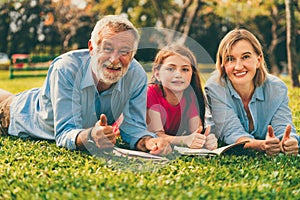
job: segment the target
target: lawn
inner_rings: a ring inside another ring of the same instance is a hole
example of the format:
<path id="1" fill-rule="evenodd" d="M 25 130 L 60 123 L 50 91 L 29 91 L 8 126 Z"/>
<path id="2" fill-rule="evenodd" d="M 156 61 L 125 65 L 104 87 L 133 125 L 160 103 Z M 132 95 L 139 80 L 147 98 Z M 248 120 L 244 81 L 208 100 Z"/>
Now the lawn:
<path id="1" fill-rule="evenodd" d="M 57 147 L 54 142 L 14 138 L 16 137 L 0 137 L 0 199 L 123 199 L 243 199 L 300 199 L 300 157 L 294 157 L 281 155 L 274 157 L 259 153 L 252 153 L 246 156 L 225 156 L 205 158 L 201 157 L 174 157 L 168 162 L 163 163 L 141 160 L 135 160 L 112 156 L 108 154 L 97 157 L 92 156 L 85 152 L 71 151 Z M 33 87 L 37 87 L 42 85 L 44 78 L 20 78 L 9 80 L 9 74 L 5 71 L 0 71 L 0 88 L 6 89 L 14 93 Z M 300 133 L 300 89 L 289 88 L 290 104 L 298 133 Z M 283 78 L 289 86 L 288 78 L 283 77 Z"/>

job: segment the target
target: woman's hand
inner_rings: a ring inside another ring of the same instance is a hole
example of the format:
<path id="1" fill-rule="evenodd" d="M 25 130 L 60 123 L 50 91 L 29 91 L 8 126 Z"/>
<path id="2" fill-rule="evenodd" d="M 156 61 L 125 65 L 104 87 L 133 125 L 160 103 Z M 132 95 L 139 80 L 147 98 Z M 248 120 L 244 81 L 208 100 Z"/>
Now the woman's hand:
<path id="1" fill-rule="evenodd" d="M 269 124 L 268 128 L 268 132 L 266 136 L 266 138 L 263 144 L 263 150 L 265 150 L 267 155 L 278 155 L 280 152 L 280 140 L 276 137 L 275 136 L 273 128 Z"/>
<path id="2" fill-rule="evenodd" d="M 280 147 L 282 152 L 289 155 L 297 155 L 299 150 L 298 143 L 298 142 L 295 138 L 291 138 L 290 135 L 291 129 L 291 125 L 287 125 L 284 135 L 280 143 Z"/>

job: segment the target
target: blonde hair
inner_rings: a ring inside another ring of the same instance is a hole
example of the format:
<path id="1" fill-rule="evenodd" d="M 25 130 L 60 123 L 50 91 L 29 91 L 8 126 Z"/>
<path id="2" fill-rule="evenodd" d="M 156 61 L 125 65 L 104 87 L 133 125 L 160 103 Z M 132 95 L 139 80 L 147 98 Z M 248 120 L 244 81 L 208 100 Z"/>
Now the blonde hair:
<path id="1" fill-rule="evenodd" d="M 221 40 L 216 57 L 216 69 L 218 70 L 219 74 L 219 80 L 222 84 L 222 80 L 226 77 L 226 73 L 224 68 L 225 60 L 226 62 L 226 57 L 229 55 L 233 45 L 237 42 L 241 40 L 245 40 L 249 42 L 253 48 L 256 54 L 261 56 L 261 60 L 260 65 L 257 70 L 255 76 L 253 80 L 255 87 L 261 86 L 266 79 L 266 76 L 268 73 L 264 58 L 262 47 L 260 43 L 256 37 L 250 32 L 248 30 L 242 29 L 234 29 L 225 35 L 225 37 Z"/>
<path id="2" fill-rule="evenodd" d="M 107 29 L 112 31 L 116 33 L 119 33 L 125 31 L 130 31 L 134 37 L 135 38 L 134 47 L 134 55 L 137 50 L 140 37 L 138 32 L 137 30 L 131 22 L 125 17 L 121 15 L 108 15 L 106 16 L 105 16 L 97 22 L 91 34 L 91 38 L 90 39 L 93 47 L 97 47 L 98 44 L 101 43 L 102 39 L 101 37 L 103 32 L 107 30 Z"/>

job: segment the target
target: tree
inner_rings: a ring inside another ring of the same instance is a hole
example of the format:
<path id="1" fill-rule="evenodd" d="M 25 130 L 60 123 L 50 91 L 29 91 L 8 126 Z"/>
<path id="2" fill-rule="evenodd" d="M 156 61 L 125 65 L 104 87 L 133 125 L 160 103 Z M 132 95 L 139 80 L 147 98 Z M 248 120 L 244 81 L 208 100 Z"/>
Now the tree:
<path id="1" fill-rule="evenodd" d="M 9 33 L 9 25 L 11 21 L 10 17 L 9 16 L 9 12 L 11 5 L 11 3 L 3 3 L 0 7 L 0 43 L 1 44 L 0 48 L 0 52 L 8 52 L 8 43 L 7 41 Z"/>
<path id="2" fill-rule="evenodd" d="M 182 0 L 182 2 L 178 1 L 170 0 L 139 0 L 131 1 L 133 0 L 110 1 L 106 0 L 99 3 L 95 2 L 97 1 L 90 0 L 94 6 L 93 10 L 103 15 L 110 14 L 126 14 L 130 20 L 138 27 L 152 27 L 163 28 L 158 30 L 165 36 L 158 38 L 165 40 L 156 42 L 160 45 L 163 45 L 172 41 L 177 41 L 183 44 L 185 41 L 187 36 L 190 35 L 192 25 L 195 21 L 196 18 L 204 3 L 202 0 Z M 174 30 L 170 31 L 167 30 Z"/>
<path id="3" fill-rule="evenodd" d="M 265 48 L 267 60 L 269 63 L 271 73 L 278 75 L 280 74 L 280 68 L 278 65 L 278 56 L 275 54 L 279 44 L 285 40 L 284 27 L 285 20 L 284 20 L 284 5 L 283 1 L 279 0 L 269 0 L 263 1 L 257 0 L 249 1 L 231 0 L 229 1 L 225 1 L 216 9 L 219 14 L 231 22 L 235 24 L 236 27 L 245 27 L 256 35 L 259 39 Z M 217 2 L 220 0 L 216 0 Z"/>
<path id="4" fill-rule="evenodd" d="M 71 39 L 75 37 L 79 29 L 83 29 L 87 27 L 89 27 L 86 29 L 90 30 L 90 26 L 94 25 L 94 19 L 87 14 L 91 14 L 90 13 L 88 9 L 91 7 L 87 6 L 84 8 L 78 8 L 76 5 L 72 4 L 70 0 L 58 0 L 54 2 L 52 2 L 51 8 L 52 8 L 50 12 L 53 13 L 54 18 L 52 26 L 55 28 L 60 35 L 61 41 L 61 52 L 66 52 L 70 47 L 70 43 Z M 83 36 L 87 43 L 89 39 L 90 35 L 88 34 L 82 34 L 81 36 L 82 38 Z"/>
<path id="5" fill-rule="evenodd" d="M 38 34 L 42 20 L 40 16 L 41 10 L 42 12 L 42 7 L 39 1 L 27 1 L 23 0 L 25 1 L 10 2 L 9 13 L 10 20 L 9 29 L 9 36 L 7 37 L 7 41 L 9 45 L 8 48 L 8 52 L 13 53 L 30 53 L 34 48 L 38 42 Z"/>
<path id="6" fill-rule="evenodd" d="M 288 66 L 289 74 L 291 78 L 293 87 L 300 87 L 299 78 L 299 72 L 297 66 L 297 61 L 296 42 L 296 34 L 297 36 L 296 27 L 296 21 L 294 13 L 294 7 L 297 1 L 293 2 L 293 0 L 285 0 L 286 10 L 286 14 L 287 32 L 287 54 Z"/>
<path id="7" fill-rule="evenodd" d="M 176 3 L 167 1 L 151 0 L 154 6 L 155 11 L 157 14 L 157 18 L 161 23 L 161 27 L 172 30 L 171 35 L 169 31 L 165 32 L 166 38 L 165 43 L 171 43 L 169 42 L 176 41 L 181 44 L 184 44 L 187 38 L 190 34 L 192 25 L 197 17 L 200 10 L 206 4 L 200 0 L 183 0 L 182 3 Z M 172 5 L 165 5 L 166 2 L 170 3 Z"/>

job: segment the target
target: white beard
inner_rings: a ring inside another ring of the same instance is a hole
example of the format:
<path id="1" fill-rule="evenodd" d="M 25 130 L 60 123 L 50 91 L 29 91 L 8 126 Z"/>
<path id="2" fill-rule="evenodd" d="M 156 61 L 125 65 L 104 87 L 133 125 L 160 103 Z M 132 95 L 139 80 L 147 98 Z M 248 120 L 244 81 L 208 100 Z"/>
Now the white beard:
<path id="1" fill-rule="evenodd" d="M 100 55 L 93 55 L 91 58 L 91 62 L 92 70 L 96 76 L 97 80 L 96 81 L 97 84 L 99 81 L 100 80 L 106 84 L 110 85 L 117 82 L 118 81 L 125 75 L 128 70 L 128 67 L 124 67 L 120 62 L 115 65 L 114 65 L 109 61 L 108 60 L 106 61 L 101 65 L 100 66 L 98 60 Z M 107 68 L 113 69 L 117 69 L 120 68 L 121 70 L 116 71 L 112 73 L 113 72 L 108 71 Z"/>

